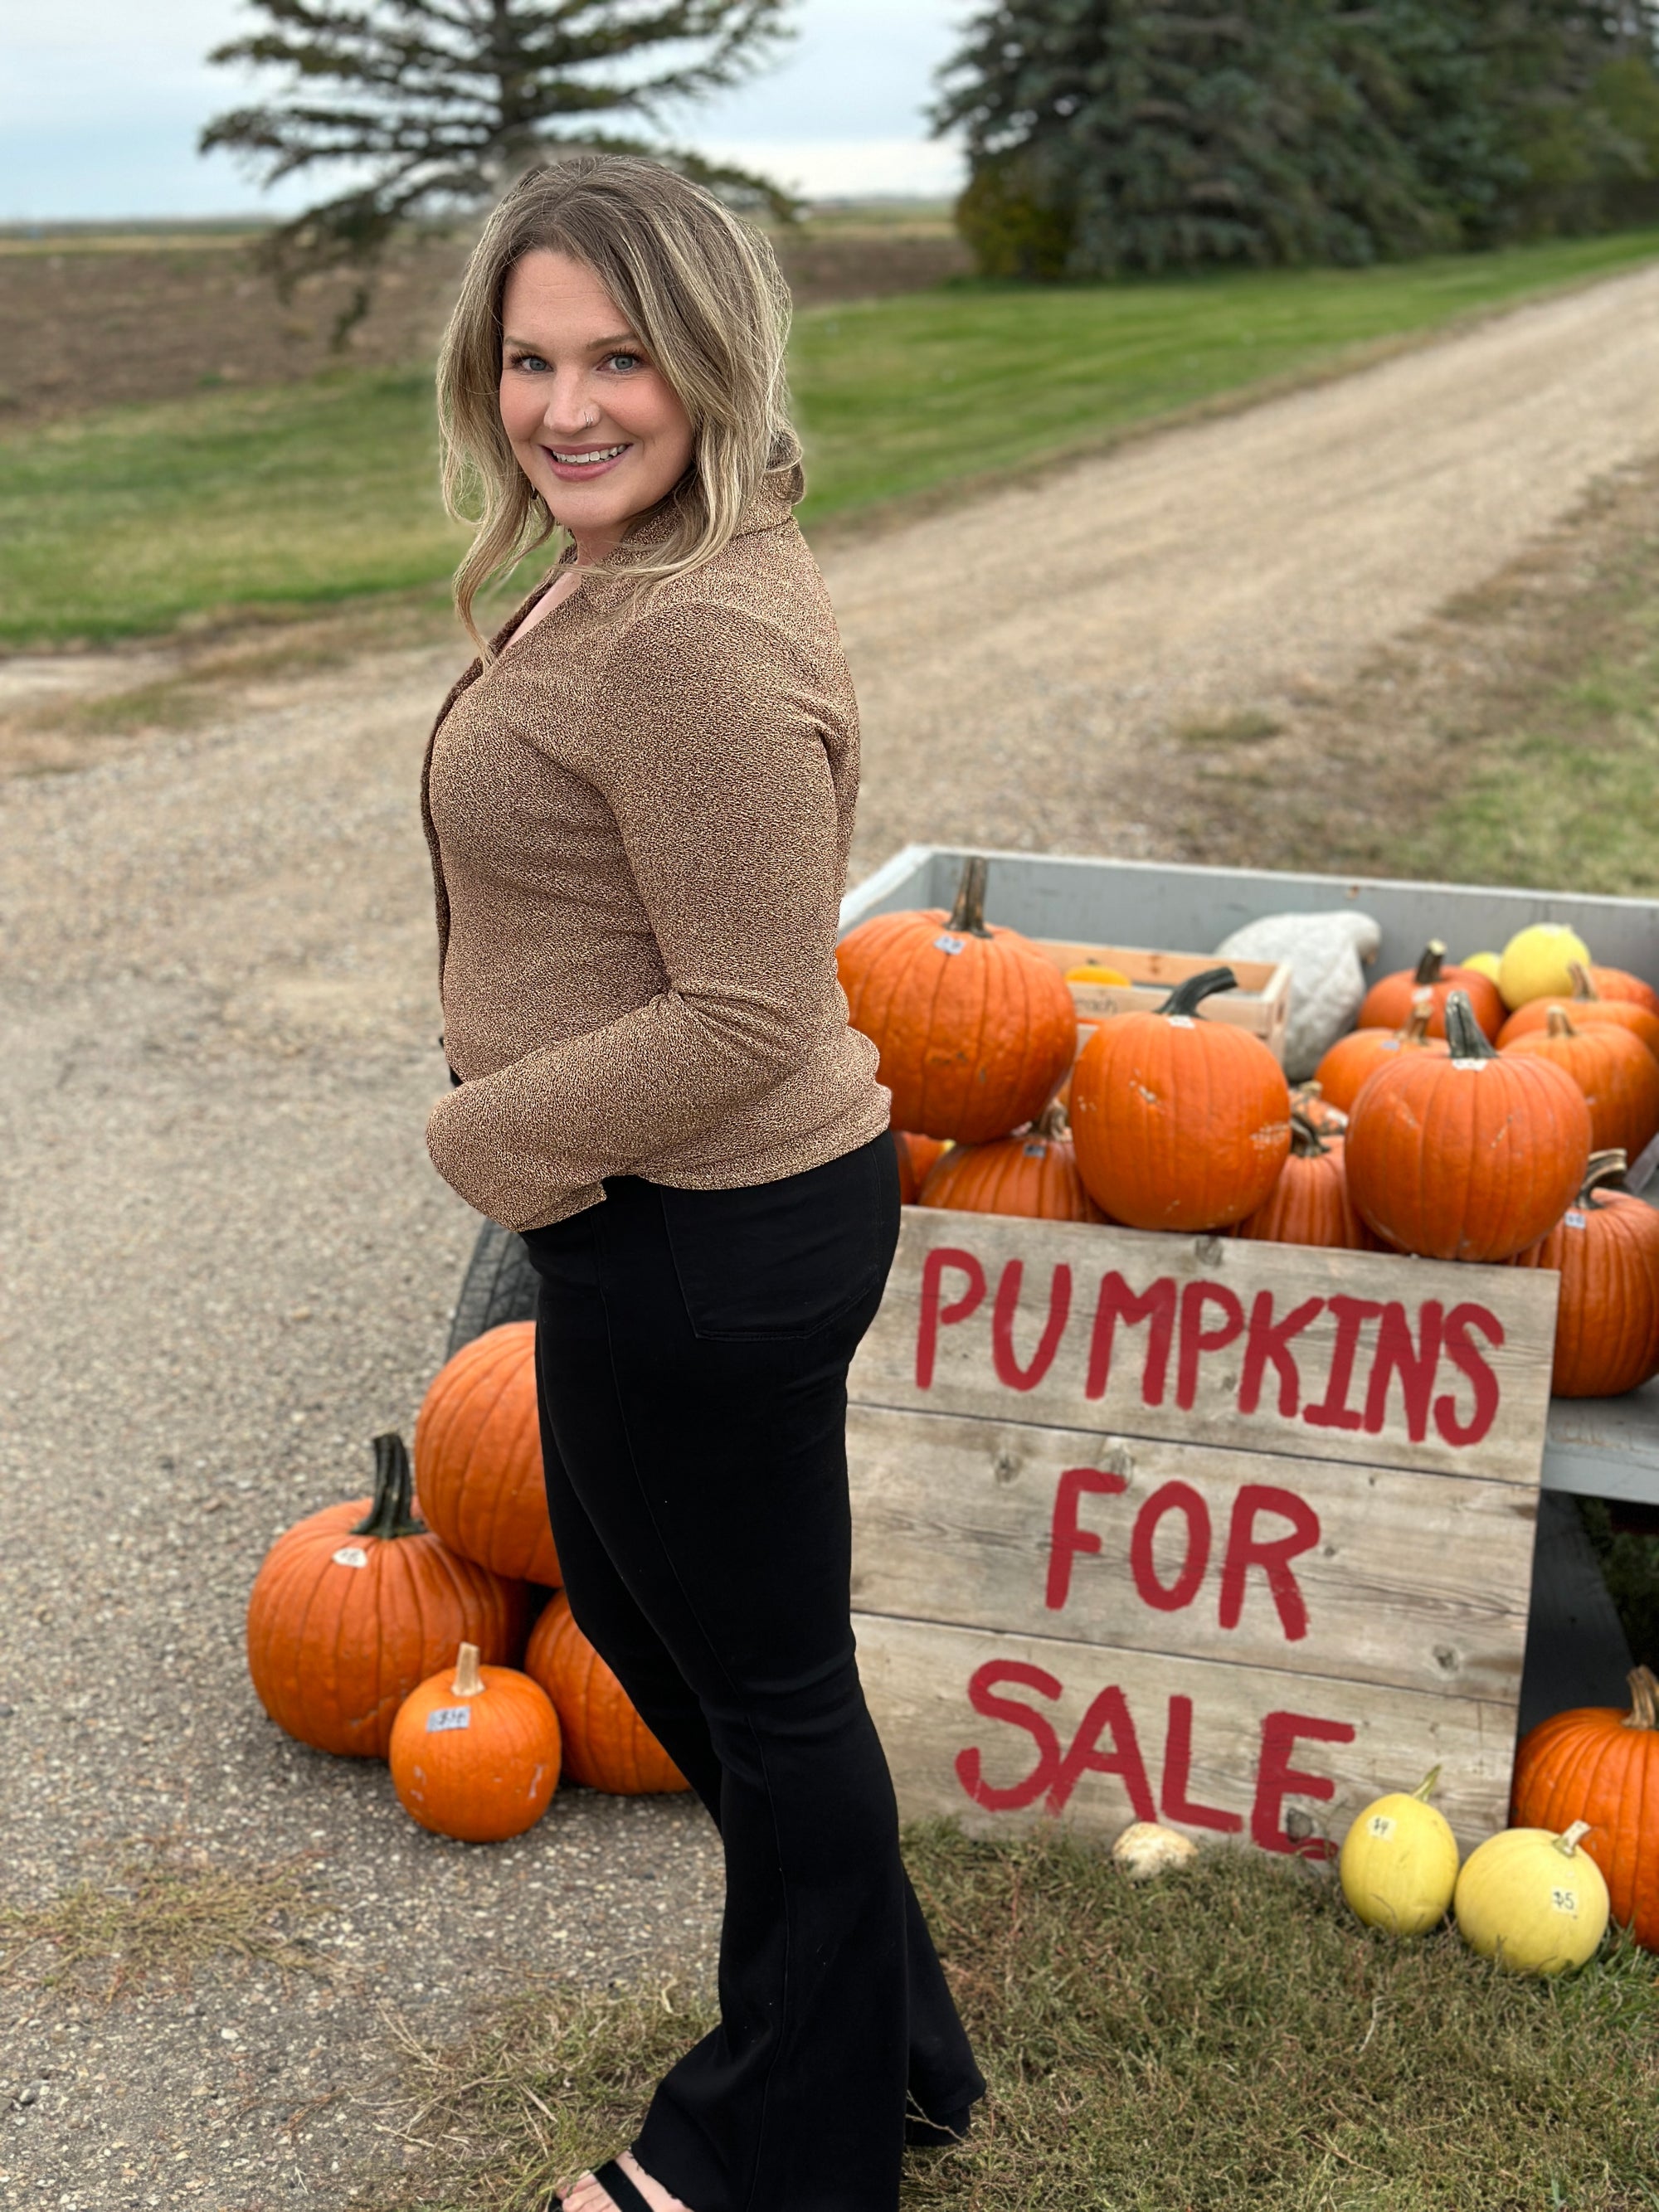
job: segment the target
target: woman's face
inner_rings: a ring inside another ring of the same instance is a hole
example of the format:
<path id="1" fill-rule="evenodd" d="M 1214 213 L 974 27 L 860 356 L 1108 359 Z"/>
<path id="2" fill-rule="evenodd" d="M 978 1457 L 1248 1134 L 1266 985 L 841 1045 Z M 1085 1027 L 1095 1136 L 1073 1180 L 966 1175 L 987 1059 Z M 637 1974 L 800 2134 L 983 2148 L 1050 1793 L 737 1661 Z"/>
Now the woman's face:
<path id="1" fill-rule="evenodd" d="M 586 265 L 551 250 L 538 249 L 523 255 L 510 270 L 504 291 L 500 416 L 519 463 L 560 525 L 572 531 L 583 559 L 599 556 L 623 537 L 630 521 L 659 502 L 682 478 L 692 459 L 693 433 L 685 409 L 596 275 Z"/>

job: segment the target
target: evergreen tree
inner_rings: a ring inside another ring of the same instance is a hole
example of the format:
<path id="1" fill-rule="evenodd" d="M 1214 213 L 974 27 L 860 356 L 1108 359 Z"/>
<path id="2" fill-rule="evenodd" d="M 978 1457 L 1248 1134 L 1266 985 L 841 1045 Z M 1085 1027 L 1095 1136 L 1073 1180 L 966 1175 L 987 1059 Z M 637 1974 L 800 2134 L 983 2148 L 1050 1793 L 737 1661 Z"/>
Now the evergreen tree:
<path id="1" fill-rule="evenodd" d="M 266 187 L 302 171 L 344 173 L 344 185 L 272 233 L 266 254 L 285 288 L 302 270 L 350 264 L 360 281 L 336 337 L 366 309 L 374 267 L 395 228 L 410 219 L 487 203 L 526 169 L 562 145 L 651 154 L 716 186 L 787 214 L 791 203 L 765 180 L 607 131 L 613 118 L 654 121 L 665 108 L 738 81 L 782 34 L 786 0 L 252 0 L 269 27 L 216 49 L 211 62 L 283 70 L 287 82 L 272 99 L 219 115 L 203 131 L 199 149 L 235 151 Z"/>

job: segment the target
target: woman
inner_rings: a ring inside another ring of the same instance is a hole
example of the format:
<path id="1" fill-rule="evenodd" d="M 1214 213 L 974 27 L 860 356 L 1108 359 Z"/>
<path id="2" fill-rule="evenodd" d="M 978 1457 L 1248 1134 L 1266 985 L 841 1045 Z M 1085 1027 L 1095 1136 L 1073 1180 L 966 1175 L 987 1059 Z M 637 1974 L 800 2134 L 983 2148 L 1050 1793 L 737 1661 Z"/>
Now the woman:
<path id="1" fill-rule="evenodd" d="M 898 1231 L 896 1170 L 873 1047 L 848 1028 L 832 953 L 858 784 L 856 708 L 823 584 L 791 513 L 803 489 L 782 380 L 787 297 L 767 245 L 705 192 L 652 163 L 594 156 L 532 174 L 499 207 L 471 259 L 439 368 L 448 495 L 480 485 L 483 515 L 457 580 L 458 607 L 481 653 L 446 703 L 428 750 L 422 803 L 435 876 L 446 1042 L 456 1086 L 432 1111 L 428 1145 L 441 1174 L 476 1207 L 523 1234 L 540 1279 L 536 1355 L 550 1511 L 574 1613 L 720 1826 L 728 1880 L 719 1966 L 720 2022 L 659 2083 L 634 2145 L 564 2194 L 571 2212 L 891 2212 L 904 2142 L 958 2138 L 983 2087 L 900 1858 L 892 1786 L 859 1685 L 850 1626 L 845 1379 L 851 1356 L 878 1309 Z M 481 581 L 556 528 L 570 541 L 543 589 L 486 645 L 471 616 Z"/>

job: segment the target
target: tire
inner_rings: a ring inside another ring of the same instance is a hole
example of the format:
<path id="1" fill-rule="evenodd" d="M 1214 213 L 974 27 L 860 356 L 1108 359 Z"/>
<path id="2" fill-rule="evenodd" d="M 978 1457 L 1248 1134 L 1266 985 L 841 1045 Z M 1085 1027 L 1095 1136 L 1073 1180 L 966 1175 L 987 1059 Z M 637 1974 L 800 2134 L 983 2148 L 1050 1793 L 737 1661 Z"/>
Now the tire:
<path id="1" fill-rule="evenodd" d="M 492 1328 L 508 1322 L 535 1319 L 538 1279 L 520 1236 L 486 1218 L 482 1225 L 465 1274 L 453 1317 L 446 1354 L 447 1358 Z"/>

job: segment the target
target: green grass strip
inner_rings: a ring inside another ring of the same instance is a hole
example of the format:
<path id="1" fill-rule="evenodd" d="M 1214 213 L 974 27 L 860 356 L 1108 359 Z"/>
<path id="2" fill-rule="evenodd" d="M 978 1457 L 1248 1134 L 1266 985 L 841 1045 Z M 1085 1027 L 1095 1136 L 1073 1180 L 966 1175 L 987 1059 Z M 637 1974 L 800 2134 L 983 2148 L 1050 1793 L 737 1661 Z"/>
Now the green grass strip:
<path id="1" fill-rule="evenodd" d="M 1354 270 L 1255 272 L 1108 286 L 1032 289 L 969 283 L 803 313 L 797 323 L 791 369 L 810 458 L 809 525 L 1095 447 L 1136 426 L 1269 382 L 1316 372 L 1354 351 L 1659 256 L 1659 231 Z M 313 605 L 433 583 L 451 569 L 464 540 L 439 507 L 429 376 L 423 372 L 339 371 L 304 384 L 243 391 L 206 388 L 191 399 L 83 416 L 0 441 L 0 647 L 107 641 L 207 621 L 237 608 Z"/>

